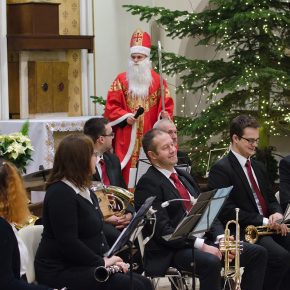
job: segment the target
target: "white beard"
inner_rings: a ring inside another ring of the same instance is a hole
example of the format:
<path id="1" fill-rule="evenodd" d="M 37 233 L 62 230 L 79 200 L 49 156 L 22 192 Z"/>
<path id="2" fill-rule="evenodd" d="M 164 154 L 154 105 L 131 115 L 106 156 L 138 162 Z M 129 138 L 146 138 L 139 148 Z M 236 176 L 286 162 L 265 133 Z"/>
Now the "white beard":
<path id="1" fill-rule="evenodd" d="M 151 66 L 151 62 L 149 58 L 147 57 L 142 61 L 141 61 L 136 64 L 130 59 L 129 58 L 129 62 L 127 74 L 127 79 L 129 87 L 129 93 L 134 97 L 140 97 L 144 99 L 148 96 L 149 90 L 149 88 L 152 82 Z"/>

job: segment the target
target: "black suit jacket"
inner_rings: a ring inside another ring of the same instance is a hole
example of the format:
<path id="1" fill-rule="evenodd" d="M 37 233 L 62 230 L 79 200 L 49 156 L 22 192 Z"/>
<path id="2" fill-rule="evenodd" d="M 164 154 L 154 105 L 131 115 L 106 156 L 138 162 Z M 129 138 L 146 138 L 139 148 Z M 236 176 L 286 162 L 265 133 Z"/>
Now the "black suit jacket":
<path id="1" fill-rule="evenodd" d="M 281 160 L 279 165 L 280 183 L 280 201 L 281 205 L 284 210 L 286 209 L 288 203 L 290 203 L 290 155 L 288 156 L 287 156 Z"/>
<path id="2" fill-rule="evenodd" d="M 110 184 L 116 186 L 127 189 L 127 187 L 124 181 L 122 174 L 120 162 L 119 158 L 116 155 L 109 152 L 105 152 L 103 155 L 104 161 L 106 165 L 107 174 L 110 181 Z M 101 179 L 98 170 L 96 170 L 96 174 L 93 176 L 93 180 L 97 181 L 101 181 Z"/>
<path id="3" fill-rule="evenodd" d="M 175 229 L 186 213 L 183 201 L 172 202 L 168 207 L 162 209 L 161 204 L 165 201 L 173 199 L 180 198 L 180 194 L 171 182 L 159 171 L 155 167 L 151 166 L 146 173 L 142 176 L 137 185 L 135 191 L 135 206 L 136 210 L 139 209 L 146 199 L 151 196 L 156 196 L 152 206 L 157 210 L 156 215 L 157 219 L 155 233 L 153 237 L 145 247 L 144 266 L 147 275 L 153 274 L 158 275 L 163 275 L 171 264 L 173 256 L 176 250 L 188 247 L 193 247 L 184 239 L 180 239 L 173 241 L 167 242 L 161 237 L 173 233 Z M 199 189 L 198 186 L 190 175 L 183 170 L 176 169 L 180 179 L 192 196 L 197 197 L 199 193 Z M 223 233 L 223 226 L 218 222 L 211 230 L 208 236 L 213 242 L 218 235 Z M 144 237 L 148 236 L 152 231 L 151 225 L 146 225 L 144 229 Z"/>
<path id="4" fill-rule="evenodd" d="M 0 217 L 0 286 L 1 289 L 10 290 L 53 290 L 50 288 L 45 286 L 28 284 L 20 278 L 20 256 L 19 252 L 18 243 L 12 228 L 4 219 Z"/>
<path id="5" fill-rule="evenodd" d="M 234 154 L 231 151 L 229 154 L 217 162 L 211 169 L 209 173 L 208 186 L 210 189 L 227 187 L 232 185 L 233 189 L 230 194 L 223 208 L 219 217 L 224 224 L 229 220 L 234 220 L 236 215 L 235 208 L 240 208 L 239 215 L 239 223 L 242 229 L 248 225 L 256 225 L 254 226 L 262 225 L 263 221 L 263 216 L 259 214 L 258 208 L 255 201 L 250 185 L 244 172 L 240 164 Z M 251 164 L 257 178 L 260 190 L 265 199 L 270 215 L 276 212 L 282 213 L 282 210 L 271 189 L 265 168 L 262 163 L 251 159 Z"/>

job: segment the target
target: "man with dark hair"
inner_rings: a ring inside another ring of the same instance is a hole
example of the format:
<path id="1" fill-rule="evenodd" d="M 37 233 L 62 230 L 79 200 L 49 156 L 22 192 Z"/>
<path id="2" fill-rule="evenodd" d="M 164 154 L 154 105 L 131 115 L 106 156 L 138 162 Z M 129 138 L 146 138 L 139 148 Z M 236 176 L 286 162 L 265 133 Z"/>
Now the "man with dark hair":
<path id="1" fill-rule="evenodd" d="M 279 164 L 280 185 L 280 191 L 279 193 L 281 206 L 284 212 L 286 210 L 287 206 L 290 202 L 290 154 L 282 159 L 281 160 Z"/>
<path id="2" fill-rule="evenodd" d="M 153 208 L 157 210 L 155 231 L 152 239 L 145 245 L 144 262 L 144 266 L 147 275 L 164 275 L 169 266 L 173 266 L 179 270 L 192 271 L 192 244 L 185 239 L 179 239 L 172 241 L 167 241 L 164 236 L 172 234 L 179 223 L 184 217 L 191 207 L 191 200 L 198 197 L 199 193 L 199 188 L 191 176 L 185 171 L 174 167 L 177 161 L 176 148 L 169 134 L 157 129 L 152 129 L 145 134 L 142 141 L 143 148 L 145 153 L 152 165 L 139 181 L 135 190 L 135 206 L 138 210 L 146 199 L 151 196 L 156 197 L 153 203 Z M 222 254 L 218 248 L 217 245 L 223 237 L 224 229 L 221 223 L 217 219 L 208 233 L 194 238 L 194 257 L 196 272 L 200 280 L 200 290 L 221 290 L 221 278 L 220 273 L 222 265 Z M 245 267 L 241 288 L 249 290 L 261 290 L 262 288 L 267 257 L 266 252 L 263 248 L 257 245 L 245 245 L 244 249 L 241 255 L 241 265 Z M 162 202 L 179 198 L 177 201 L 170 203 L 168 207 L 162 208 Z M 144 232 L 145 235 L 152 233 L 152 225 L 145 225 Z"/>
<path id="3" fill-rule="evenodd" d="M 210 170 L 208 184 L 210 188 L 221 188 L 231 186 L 234 187 L 220 214 L 220 220 L 224 223 L 235 218 L 235 208 L 240 208 L 239 217 L 240 217 L 241 237 L 243 236 L 244 230 L 248 225 L 261 226 L 267 226 L 271 229 L 280 230 L 281 234 L 260 237 L 257 243 L 267 250 L 268 254 L 268 262 L 263 289 L 276 290 L 284 290 L 289 289 L 290 281 L 290 237 L 287 233 L 287 226 L 278 222 L 283 218 L 282 210 L 271 189 L 267 175 L 266 170 L 262 164 L 251 158 L 255 151 L 259 141 L 259 125 L 253 117 L 242 115 L 233 119 L 230 126 L 231 149 L 228 155 L 217 162 Z"/>
<path id="4" fill-rule="evenodd" d="M 93 177 L 95 181 L 102 181 L 106 185 L 112 185 L 117 186 L 122 188 L 126 188 L 126 186 L 122 176 L 120 162 L 117 156 L 109 151 L 112 149 L 112 139 L 114 138 L 114 134 L 112 128 L 107 119 L 103 118 L 92 118 L 85 122 L 84 129 L 84 134 L 90 137 L 94 143 L 94 149 L 97 156 L 96 169 L 96 173 Z M 106 217 L 104 229 L 106 237 L 110 246 L 113 244 L 119 235 L 121 230 L 128 225 L 132 218 L 132 214 L 134 211 L 133 207 L 130 206 L 127 211 L 124 215 L 118 216 L 114 215 L 107 218 Z"/>

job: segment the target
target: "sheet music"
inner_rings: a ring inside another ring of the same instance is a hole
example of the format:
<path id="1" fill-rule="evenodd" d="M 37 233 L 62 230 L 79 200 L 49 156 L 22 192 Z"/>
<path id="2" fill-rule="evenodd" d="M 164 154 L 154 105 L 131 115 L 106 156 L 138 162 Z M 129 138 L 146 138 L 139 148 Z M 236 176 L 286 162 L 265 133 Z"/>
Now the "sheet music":
<path id="1" fill-rule="evenodd" d="M 109 251 L 104 254 L 104 256 L 109 257 L 123 250 L 129 240 L 131 241 L 135 237 L 139 227 L 143 228 L 144 224 L 144 220 L 145 216 L 149 209 L 152 205 L 153 202 L 156 197 L 153 196 L 146 199 L 146 200 L 140 208 L 136 213 L 131 221 L 127 227 L 123 229 L 122 233 L 119 236 Z"/>
<path id="2" fill-rule="evenodd" d="M 206 209 L 203 214 L 195 228 L 193 230 L 194 233 L 198 233 L 203 232 L 207 230 L 209 226 L 214 220 L 219 213 L 225 201 L 233 187 L 231 185 L 231 187 L 219 189 L 217 191 Z"/>
<path id="3" fill-rule="evenodd" d="M 162 236 L 166 240 L 172 240 L 180 238 L 207 231 L 211 226 L 228 196 L 233 187 L 234 186 L 229 187 L 210 191 L 202 193 L 199 196 L 196 204 L 192 208 L 185 218 L 179 223 L 174 232 L 170 235 Z"/>

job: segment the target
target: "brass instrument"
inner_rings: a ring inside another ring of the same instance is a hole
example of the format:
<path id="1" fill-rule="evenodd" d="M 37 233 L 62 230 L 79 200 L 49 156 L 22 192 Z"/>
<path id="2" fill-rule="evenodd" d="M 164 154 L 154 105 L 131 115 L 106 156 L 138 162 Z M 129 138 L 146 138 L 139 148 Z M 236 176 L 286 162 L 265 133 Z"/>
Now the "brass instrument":
<path id="1" fill-rule="evenodd" d="M 100 208 L 105 218 L 115 215 L 120 216 L 124 214 L 129 204 L 134 205 L 134 197 L 133 193 L 132 193 L 127 190 L 120 187 L 114 186 L 105 186 L 99 182 L 94 182 L 92 189 L 95 193 L 98 198 Z"/>
<path id="2" fill-rule="evenodd" d="M 227 282 L 230 286 L 230 290 L 231 288 L 230 280 L 234 280 L 235 284 L 234 289 L 237 290 L 241 290 L 240 286 L 241 282 L 240 261 L 240 253 L 242 250 L 242 244 L 240 240 L 240 228 L 238 220 L 239 208 L 236 208 L 236 220 L 231 220 L 227 222 L 225 230 L 225 234 L 224 241 L 220 242 L 220 251 L 224 253 L 224 258 L 225 264 L 224 268 L 225 286 Z M 231 236 L 229 228 L 230 224 L 235 224 L 236 228 L 236 237 L 234 241 L 230 240 L 230 236 Z M 230 260 L 229 256 L 232 251 L 236 252 L 235 253 L 235 261 L 234 270 L 230 265 Z"/>
<path id="3" fill-rule="evenodd" d="M 24 227 L 29 226 L 33 226 L 35 223 L 37 219 L 38 221 L 39 217 L 36 216 L 31 214 L 25 222 L 21 224 L 19 223 L 14 223 L 15 228 L 18 230 L 19 230 Z"/>
<path id="4" fill-rule="evenodd" d="M 259 237 L 262 236 L 270 235 L 279 234 L 282 232 L 279 230 L 270 229 L 269 226 L 258 226 L 250 225 L 246 227 L 245 232 L 245 240 L 250 243 L 252 244 L 256 243 Z M 286 224 L 287 228 L 288 228 L 288 232 L 290 232 L 290 224 Z"/>

